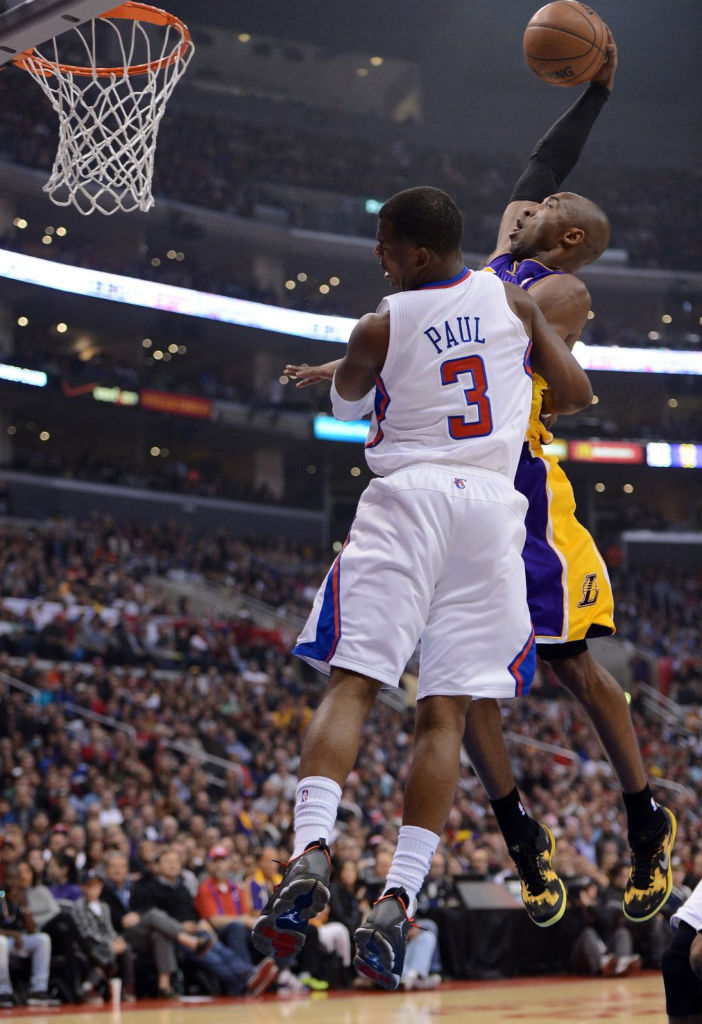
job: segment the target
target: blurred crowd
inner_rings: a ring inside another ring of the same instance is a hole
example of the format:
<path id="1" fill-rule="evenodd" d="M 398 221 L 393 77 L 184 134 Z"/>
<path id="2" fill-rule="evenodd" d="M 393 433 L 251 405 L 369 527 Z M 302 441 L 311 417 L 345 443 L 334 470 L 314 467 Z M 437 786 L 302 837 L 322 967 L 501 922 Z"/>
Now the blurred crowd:
<path id="1" fill-rule="evenodd" d="M 442 146 L 440 158 L 420 129 L 385 123 L 381 142 L 363 144 L 337 112 L 305 111 L 304 119 L 271 109 L 267 121 L 244 117 L 228 120 L 223 139 L 223 122 L 170 106 L 160 129 L 154 186 L 155 194 L 209 208 L 247 216 L 258 216 L 264 208 L 280 222 L 309 229 L 372 236 L 374 220 L 365 210 L 365 199 L 381 200 L 416 182 L 430 182 L 451 192 L 466 216 L 465 245 L 472 251 L 489 253 L 501 211 L 524 159 Z M 700 175 L 699 168 L 626 166 L 604 160 L 600 165 L 589 163 L 586 186 L 573 177 L 572 188 L 586 192 L 608 212 L 613 225 L 612 246 L 626 251 L 632 266 L 695 269 L 700 265 L 700 239 L 686 227 L 696 219 Z M 0 125 L 0 156 L 24 165 L 50 169 L 55 153 L 55 118 L 41 92 L 14 71 L 0 80 L 3 115 Z M 314 201 L 323 192 L 324 202 Z"/>
<path id="2" fill-rule="evenodd" d="M 30 528 L 6 520 L 1 532 L 0 701 L 0 882 L 6 894 L 0 934 L 20 935 L 19 947 L 7 949 L 13 993 L 3 989 L 3 947 L 0 951 L 0 1002 L 74 1000 L 97 1003 L 108 997 L 110 980 L 121 979 L 123 998 L 196 992 L 255 995 L 272 987 L 299 992 L 353 984 L 351 934 L 382 888 L 401 820 L 402 796 L 412 742 L 412 715 L 379 703 L 364 729 L 363 756 L 345 787 L 333 840 L 335 879 L 330 912 L 316 920 L 302 957 L 279 968 L 257 956 L 249 941 L 251 927 L 290 852 L 290 829 L 300 743 L 322 688 L 318 677 L 289 656 L 294 616 L 305 611 L 325 566 L 318 551 L 282 544 L 250 545 L 220 533 L 197 535 L 166 525 L 148 527 L 95 518 L 82 524 L 56 523 Z M 654 791 L 678 816 L 673 898 L 665 913 L 644 926 L 626 927 L 619 908 L 627 867 L 626 825 L 617 785 L 581 709 L 555 689 L 547 670 L 540 670 L 533 696 L 502 705 L 515 773 L 530 810 L 550 826 L 558 839 L 556 864 L 572 891 L 562 969 L 619 976 L 642 964 L 657 967 L 669 934 L 667 917 L 702 875 L 702 718 L 694 687 L 700 681 L 700 577 L 690 572 L 615 571 L 623 634 L 654 654 L 678 661 L 678 716 L 663 719 L 648 712 L 641 684 L 652 682 L 649 657 L 632 665 L 632 715 Z M 461 904 L 456 880 L 467 876 L 509 883 L 515 872 L 484 793 L 467 762 L 462 765 L 456 799 L 421 897 L 404 987 L 430 987 L 451 970 L 442 954 L 442 913 Z M 150 578 L 170 575 L 171 579 L 206 580 L 230 595 L 256 598 L 281 612 L 280 630 L 260 630 L 247 615 L 217 622 L 159 594 Z"/>

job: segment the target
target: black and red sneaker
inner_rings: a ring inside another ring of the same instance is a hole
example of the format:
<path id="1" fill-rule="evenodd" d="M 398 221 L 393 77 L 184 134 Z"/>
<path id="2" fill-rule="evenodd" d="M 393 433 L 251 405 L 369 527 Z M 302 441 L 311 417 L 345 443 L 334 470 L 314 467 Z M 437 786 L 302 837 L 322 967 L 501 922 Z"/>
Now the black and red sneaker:
<path id="1" fill-rule="evenodd" d="M 321 838 L 307 845 L 302 854 L 287 864 L 281 881 L 272 894 L 257 920 L 252 933 L 252 941 L 255 947 L 266 956 L 271 956 L 280 961 L 295 956 L 302 948 L 306 938 L 308 921 L 319 913 L 326 905 L 330 899 L 329 883 L 332 867 L 328 846 L 325 840 Z"/>
<path id="2" fill-rule="evenodd" d="M 402 888 L 391 888 L 385 892 L 375 904 L 366 920 L 353 934 L 357 951 L 354 961 L 354 967 L 359 974 L 385 989 L 393 990 L 398 988 L 404 967 L 404 962 L 410 928 L 414 924 L 407 912 L 409 901 L 407 892 Z"/>

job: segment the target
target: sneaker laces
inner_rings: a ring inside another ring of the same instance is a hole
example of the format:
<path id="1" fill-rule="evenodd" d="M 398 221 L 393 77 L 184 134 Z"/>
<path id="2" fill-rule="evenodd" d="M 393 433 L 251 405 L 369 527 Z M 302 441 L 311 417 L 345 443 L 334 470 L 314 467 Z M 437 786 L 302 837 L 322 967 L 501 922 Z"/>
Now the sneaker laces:
<path id="1" fill-rule="evenodd" d="M 634 888 L 642 890 L 648 889 L 653 880 L 654 869 L 654 863 L 661 850 L 666 831 L 665 827 L 660 831 L 642 839 L 632 847 L 632 857 L 631 880 Z"/>
<path id="2" fill-rule="evenodd" d="M 374 907 L 388 899 L 396 899 L 402 906 L 405 918 L 411 926 L 419 928 L 421 930 L 427 930 L 421 926 L 418 926 L 413 918 L 408 915 L 407 910 L 407 904 L 400 893 L 404 893 L 404 890 L 398 888 L 394 889 L 389 889 L 376 900 L 373 904 Z"/>
<path id="3" fill-rule="evenodd" d="M 540 867 L 540 856 L 543 851 L 538 848 L 538 841 L 541 837 L 538 832 L 533 836 L 524 840 L 510 850 L 513 859 L 517 867 L 520 877 L 526 886 L 531 896 L 539 896 L 546 890 L 546 884 L 543 873 Z"/>

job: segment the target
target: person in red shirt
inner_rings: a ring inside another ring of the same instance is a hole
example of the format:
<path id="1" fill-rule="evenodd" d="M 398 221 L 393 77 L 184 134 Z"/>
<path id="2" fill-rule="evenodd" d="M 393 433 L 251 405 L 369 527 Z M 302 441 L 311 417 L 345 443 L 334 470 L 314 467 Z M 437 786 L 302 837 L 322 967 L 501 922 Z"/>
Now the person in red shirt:
<path id="1" fill-rule="evenodd" d="M 208 921 L 215 930 L 220 941 L 231 949 L 241 960 L 251 964 L 251 973 L 246 986 L 246 994 L 259 995 L 271 986 L 280 972 L 272 957 L 267 957 L 253 969 L 249 937 L 258 914 L 250 912 L 243 889 L 229 878 L 229 850 L 223 845 L 216 845 L 210 849 L 208 856 L 208 874 L 200 884 L 195 900 L 195 908 L 200 917 Z"/>

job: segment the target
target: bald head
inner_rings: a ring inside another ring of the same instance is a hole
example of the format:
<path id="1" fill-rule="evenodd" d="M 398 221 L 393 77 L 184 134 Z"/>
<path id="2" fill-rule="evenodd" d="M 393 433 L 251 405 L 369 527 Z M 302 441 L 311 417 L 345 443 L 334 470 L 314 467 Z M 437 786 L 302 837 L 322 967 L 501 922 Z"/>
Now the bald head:
<path id="1" fill-rule="evenodd" d="M 583 234 L 580 240 L 574 244 L 572 253 L 575 258 L 572 270 L 595 261 L 605 250 L 609 243 L 611 231 L 609 221 L 603 210 L 589 199 L 574 193 L 565 192 L 557 194 L 565 213 L 568 226 L 581 230 Z M 568 246 L 567 235 L 563 243 Z"/>

